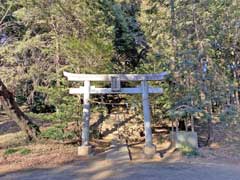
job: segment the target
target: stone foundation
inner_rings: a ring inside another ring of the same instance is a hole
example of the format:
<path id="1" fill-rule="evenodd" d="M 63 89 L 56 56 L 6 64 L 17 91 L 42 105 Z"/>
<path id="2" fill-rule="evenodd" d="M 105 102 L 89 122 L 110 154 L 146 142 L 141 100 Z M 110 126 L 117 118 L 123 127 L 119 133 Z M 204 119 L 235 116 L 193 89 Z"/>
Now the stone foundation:
<path id="1" fill-rule="evenodd" d="M 89 156 L 91 153 L 91 146 L 79 146 L 78 149 L 78 156 Z"/>
<path id="2" fill-rule="evenodd" d="M 150 159 L 154 157 L 156 153 L 156 146 L 154 145 L 150 145 L 152 146 L 144 146 L 144 147 L 143 151 L 146 158 Z"/>

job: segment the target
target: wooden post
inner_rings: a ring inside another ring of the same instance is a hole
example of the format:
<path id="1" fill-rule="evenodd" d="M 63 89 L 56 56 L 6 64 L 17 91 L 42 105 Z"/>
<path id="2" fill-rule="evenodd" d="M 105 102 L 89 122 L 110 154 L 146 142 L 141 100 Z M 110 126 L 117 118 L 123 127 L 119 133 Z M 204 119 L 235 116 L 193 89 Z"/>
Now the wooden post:
<path id="1" fill-rule="evenodd" d="M 179 121 L 180 120 L 176 119 L 176 133 L 180 132 L 179 131 Z"/>
<path id="2" fill-rule="evenodd" d="M 185 130 L 187 133 L 188 129 L 187 124 L 188 126 L 187 120 L 184 120 Z"/>
<path id="3" fill-rule="evenodd" d="M 195 131 L 194 128 L 194 119 L 192 115 L 191 118 L 191 131 L 194 132 Z"/>
<path id="4" fill-rule="evenodd" d="M 83 118 L 82 135 L 82 146 L 88 146 L 89 144 L 89 129 L 90 113 L 90 104 L 89 100 L 90 96 L 90 81 L 84 81 L 84 90 L 85 88 L 84 95 L 84 99 L 83 114 Z"/>

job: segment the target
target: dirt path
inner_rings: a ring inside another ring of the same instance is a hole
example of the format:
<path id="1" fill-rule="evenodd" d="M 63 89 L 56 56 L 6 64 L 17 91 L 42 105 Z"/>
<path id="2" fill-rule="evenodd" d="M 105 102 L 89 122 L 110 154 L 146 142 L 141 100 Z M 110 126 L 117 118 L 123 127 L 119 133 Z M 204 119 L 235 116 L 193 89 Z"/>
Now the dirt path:
<path id="1" fill-rule="evenodd" d="M 138 180 L 142 179 L 151 180 L 186 180 L 184 179 L 193 180 L 240 180 L 240 166 L 229 165 L 190 163 L 165 163 L 155 162 L 143 163 L 115 162 L 99 158 L 95 159 L 97 158 L 86 161 L 76 161 L 56 168 L 50 169 L 34 169 L 4 174 L 0 175 L 0 180 L 16 180 L 14 179 L 29 180 L 55 179 L 62 180 L 72 179 L 89 180 L 106 179 L 115 180 L 115 179 L 122 180 L 122 179 L 129 180 Z"/>
<path id="2" fill-rule="evenodd" d="M 227 165 L 201 164 L 176 163 L 170 164 L 162 164 L 158 163 L 150 164 L 143 164 L 130 167 L 125 169 L 118 175 L 108 179 L 114 180 L 118 179 L 119 180 L 123 179 L 128 180 L 145 180 L 143 179 L 150 180 L 240 180 L 240 167 L 236 167 Z"/>

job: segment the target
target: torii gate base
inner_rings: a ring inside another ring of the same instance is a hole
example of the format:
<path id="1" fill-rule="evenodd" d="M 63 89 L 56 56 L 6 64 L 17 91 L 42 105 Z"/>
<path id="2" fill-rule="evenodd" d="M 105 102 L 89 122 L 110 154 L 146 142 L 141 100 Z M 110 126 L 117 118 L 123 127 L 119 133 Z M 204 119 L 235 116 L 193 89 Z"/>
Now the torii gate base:
<path id="1" fill-rule="evenodd" d="M 89 146 L 81 145 L 83 146 L 79 146 L 78 149 L 78 156 L 86 156 L 86 157 L 90 155 L 91 155 L 92 151 L 91 150 L 91 146 L 87 145 Z"/>
<path id="2" fill-rule="evenodd" d="M 89 100 L 90 98 L 90 94 L 117 94 L 121 93 L 130 94 L 137 94 L 142 93 L 142 100 L 144 117 L 145 139 L 144 153 L 147 158 L 151 158 L 155 155 L 156 151 L 156 147 L 153 143 L 152 140 L 151 117 L 149 101 L 149 93 L 158 93 L 160 94 L 164 92 L 161 88 L 157 88 L 149 87 L 147 81 L 158 81 L 163 80 L 165 75 L 167 75 L 166 72 L 159 74 L 119 74 L 105 75 L 83 74 L 75 74 L 64 72 L 64 76 L 68 78 L 69 81 L 84 81 L 84 87 L 76 88 L 70 88 L 70 94 L 84 94 L 83 118 L 82 137 L 82 145 L 78 149 L 78 156 L 89 156 L 91 153 L 91 148 L 89 145 L 89 131 L 90 109 L 90 104 Z M 107 81 L 112 83 L 112 88 L 99 88 L 91 87 L 90 81 Z M 121 81 L 141 81 L 141 87 L 131 88 L 121 88 L 120 85 Z"/>

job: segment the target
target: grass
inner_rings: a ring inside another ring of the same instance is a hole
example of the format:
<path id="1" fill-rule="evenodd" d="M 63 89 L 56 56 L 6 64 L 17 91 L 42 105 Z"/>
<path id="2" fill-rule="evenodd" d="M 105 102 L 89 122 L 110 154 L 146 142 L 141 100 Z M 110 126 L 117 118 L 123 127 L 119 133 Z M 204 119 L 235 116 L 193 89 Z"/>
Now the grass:
<path id="1" fill-rule="evenodd" d="M 23 155 L 27 155 L 31 153 L 31 150 L 26 148 L 8 148 L 10 149 L 6 149 L 4 153 L 4 155 L 8 156 L 14 154 L 18 152 L 19 154 Z"/>
<path id="2" fill-rule="evenodd" d="M 10 149 L 6 149 L 4 153 L 4 155 L 9 155 L 14 154 L 19 150 L 15 148 L 8 148 Z"/>
<path id="3" fill-rule="evenodd" d="M 190 157 L 194 157 L 199 156 L 199 151 L 198 153 L 197 149 L 191 147 L 186 145 L 184 145 L 180 148 L 179 149 L 184 156 Z"/>
<path id="4" fill-rule="evenodd" d="M 163 144 L 164 143 L 166 139 L 162 136 L 159 136 L 158 141 L 159 144 Z"/>
<path id="5" fill-rule="evenodd" d="M 56 113 L 40 113 L 38 114 L 30 112 L 31 113 L 27 113 L 28 116 L 34 119 L 38 119 L 46 121 L 54 121 L 58 118 L 56 118 Z"/>
<path id="6" fill-rule="evenodd" d="M 10 133 L 3 135 L 0 136 L 0 146 L 5 149 L 10 148 L 14 148 L 14 147 L 26 145 L 28 143 L 26 135 L 22 132 L 17 132 L 15 133 Z"/>
<path id="7" fill-rule="evenodd" d="M 64 133 L 62 129 L 54 127 L 51 127 L 41 133 L 41 136 L 44 138 L 56 140 L 62 140 L 64 135 Z"/>
<path id="8" fill-rule="evenodd" d="M 60 126 L 54 126 L 56 127 L 51 127 L 47 129 L 41 133 L 41 137 L 48 139 L 57 140 L 62 140 L 71 139 L 75 137 L 75 136 L 74 132 L 68 131 L 64 131 L 64 127 Z"/>
<path id="9" fill-rule="evenodd" d="M 31 150 L 26 148 L 21 148 L 19 151 L 20 154 L 23 155 L 27 155 L 31 153 Z"/>

